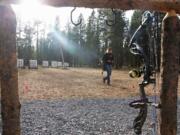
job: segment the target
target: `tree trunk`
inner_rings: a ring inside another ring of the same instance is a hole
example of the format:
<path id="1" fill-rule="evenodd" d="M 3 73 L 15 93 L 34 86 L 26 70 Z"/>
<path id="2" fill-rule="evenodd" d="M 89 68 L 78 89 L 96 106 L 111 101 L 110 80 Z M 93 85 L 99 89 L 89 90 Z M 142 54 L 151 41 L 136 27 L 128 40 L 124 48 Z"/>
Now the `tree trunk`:
<path id="1" fill-rule="evenodd" d="M 179 59 L 179 49 L 180 41 L 179 43 L 180 31 L 180 22 L 175 12 L 171 10 L 166 16 L 163 21 L 163 25 L 162 46 L 162 58 L 161 83 L 161 87 L 160 102 L 162 107 L 160 111 L 160 135 L 176 135 L 177 133 L 177 95 L 178 79 L 179 63 L 178 65 Z"/>
<path id="2" fill-rule="evenodd" d="M 5 135 L 20 135 L 20 105 L 18 91 L 18 73 L 17 68 L 16 47 L 16 22 L 15 15 L 10 6 L 0 6 L 0 71 L 1 91 L 1 105 L 2 125 L 2 134 Z"/>

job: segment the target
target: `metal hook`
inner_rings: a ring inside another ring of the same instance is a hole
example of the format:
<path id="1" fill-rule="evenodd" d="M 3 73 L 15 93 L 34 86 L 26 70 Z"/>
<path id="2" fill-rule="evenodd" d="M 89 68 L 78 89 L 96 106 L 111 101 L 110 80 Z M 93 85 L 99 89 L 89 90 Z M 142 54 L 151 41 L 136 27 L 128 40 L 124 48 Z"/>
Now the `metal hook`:
<path id="1" fill-rule="evenodd" d="M 75 12 L 76 7 L 74 7 L 74 8 L 71 12 L 71 21 L 73 25 L 77 26 L 81 24 L 82 22 L 82 17 L 78 23 L 75 23 L 73 20 L 73 16 L 72 18 L 73 14 L 74 10 Z"/>
<path id="2" fill-rule="evenodd" d="M 113 14 L 114 15 L 113 20 L 106 20 L 106 25 L 111 26 L 115 25 L 116 23 L 116 11 L 113 9 L 111 9 L 111 10 Z"/>

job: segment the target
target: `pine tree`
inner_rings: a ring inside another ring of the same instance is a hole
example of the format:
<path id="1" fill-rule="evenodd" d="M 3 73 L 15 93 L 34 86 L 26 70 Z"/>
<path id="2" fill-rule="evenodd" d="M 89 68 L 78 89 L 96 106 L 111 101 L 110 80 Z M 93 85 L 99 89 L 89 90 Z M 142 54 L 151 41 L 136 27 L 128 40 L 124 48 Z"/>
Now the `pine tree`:
<path id="1" fill-rule="evenodd" d="M 99 29 L 100 31 L 100 37 L 99 37 L 101 45 L 101 56 L 105 51 L 107 47 L 111 47 L 113 50 L 114 57 L 115 61 L 114 66 L 117 68 L 119 68 L 123 66 L 124 57 L 123 52 L 124 51 L 123 46 L 124 34 L 124 29 L 126 25 L 126 22 L 124 16 L 124 12 L 120 10 L 116 10 L 114 15 L 111 10 L 107 9 L 100 9 L 102 10 L 98 10 L 99 16 L 98 15 L 99 23 L 101 24 Z M 106 23 L 107 21 L 112 24 L 112 26 L 108 26 Z M 116 20 L 113 20 L 114 19 Z"/>
<path id="2" fill-rule="evenodd" d="M 95 15 L 95 11 L 93 10 L 90 16 L 89 16 L 87 25 L 86 30 L 86 47 L 88 51 L 87 52 L 88 56 L 87 61 L 89 62 L 90 66 L 96 67 L 98 63 L 99 59 L 99 56 L 98 56 L 100 49 L 100 40 L 99 42 L 100 31 L 99 33 L 100 29 L 99 24 L 100 24 L 96 16 Z"/>

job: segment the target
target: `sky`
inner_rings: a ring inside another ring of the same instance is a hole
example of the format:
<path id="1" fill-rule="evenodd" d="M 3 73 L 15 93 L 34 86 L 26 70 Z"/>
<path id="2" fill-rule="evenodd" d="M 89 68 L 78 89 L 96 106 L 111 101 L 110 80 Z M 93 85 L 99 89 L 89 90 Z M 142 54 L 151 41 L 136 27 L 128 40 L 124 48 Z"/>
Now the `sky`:
<path id="1" fill-rule="evenodd" d="M 24 21 L 33 20 L 37 20 L 37 19 L 41 20 L 46 23 L 49 24 L 53 24 L 54 21 L 56 16 L 59 16 L 60 22 L 60 27 L 63 28 L 64 28 L 68 21 L 70 21 L 70 13 L 73 8 L 74 7 L 66 7 L 56 8 L 48 6 L 42 5 L 35 0 L 22 0 L 22 4 L 20 5 L 12 5 L 12 6 L 14 10 L 17 15 L 18 16 Z M 88 8 L 78 8 L 74 11 L 73 16 L 75 22 L 76 20 L 76 18 L 80 15 L 78 14 L 82 13 L 85 20 L 88 18 L 92 11 L 92 9 Z M 131 18 L 133 11 L 131 10 L 126 12 L 126 16 L 127 18 Z"/>

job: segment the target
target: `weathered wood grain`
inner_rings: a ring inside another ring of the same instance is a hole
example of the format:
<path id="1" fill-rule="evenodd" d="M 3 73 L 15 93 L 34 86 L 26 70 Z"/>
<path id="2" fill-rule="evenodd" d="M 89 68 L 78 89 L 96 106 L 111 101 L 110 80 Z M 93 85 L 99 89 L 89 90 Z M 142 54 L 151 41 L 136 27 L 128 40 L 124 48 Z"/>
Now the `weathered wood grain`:
<path id="1" fill-rule="evenodd" d="M 174 9 L 177 13 L 180 13 L 180 0 L 39 0 L 41 3 L 52 6 L 59 7 L 75 7 L 73 6 L 80 7 L 99 8 L 118 8 L 124 10 L 136 9 L 145 10 L 152 10 L 166 12 L 172 10 L 170 9 Z M 16 4 L 20 3 L 20 0 L 1 0 L 1 4 L 7 4 L 11 3 Z"/>

